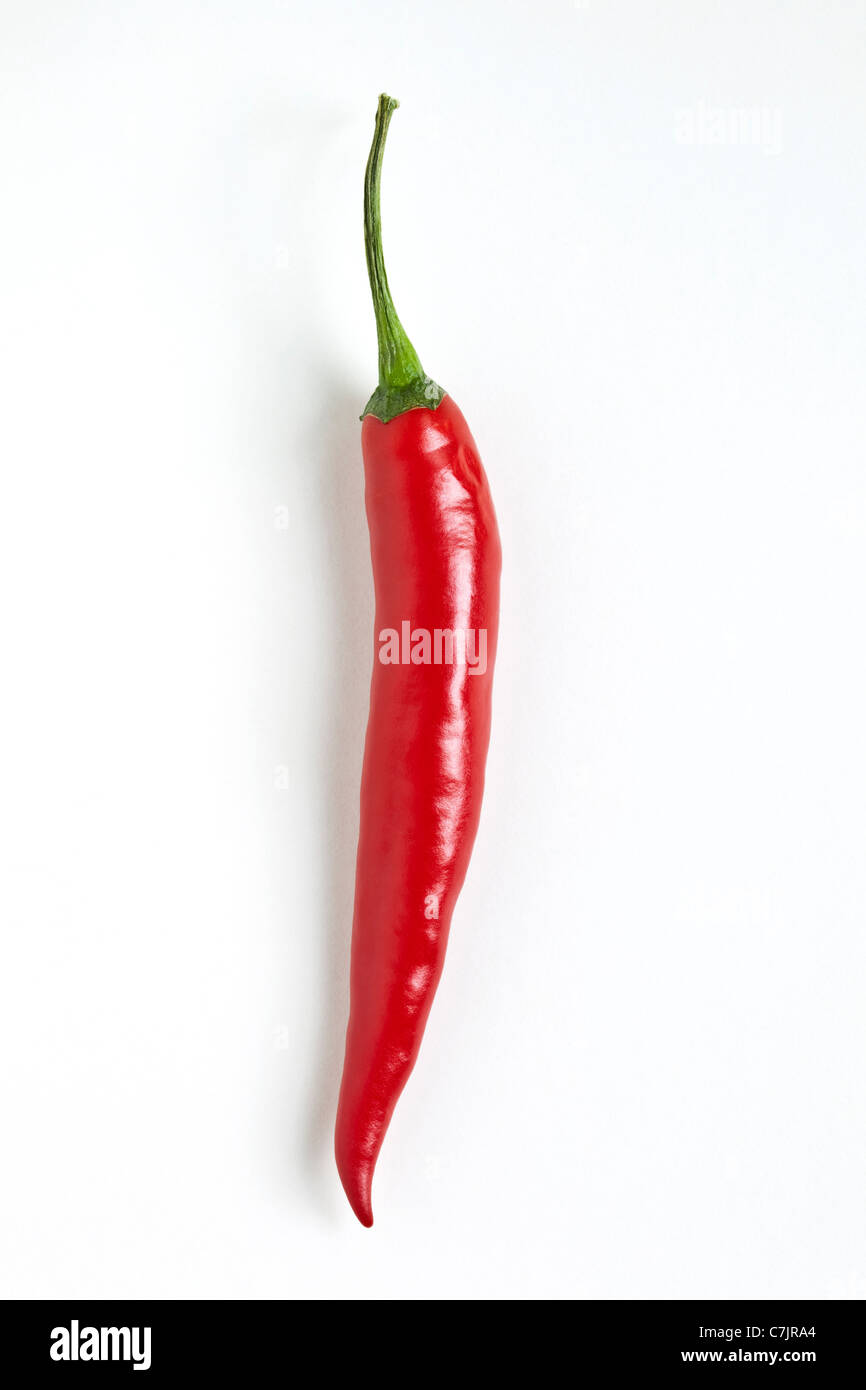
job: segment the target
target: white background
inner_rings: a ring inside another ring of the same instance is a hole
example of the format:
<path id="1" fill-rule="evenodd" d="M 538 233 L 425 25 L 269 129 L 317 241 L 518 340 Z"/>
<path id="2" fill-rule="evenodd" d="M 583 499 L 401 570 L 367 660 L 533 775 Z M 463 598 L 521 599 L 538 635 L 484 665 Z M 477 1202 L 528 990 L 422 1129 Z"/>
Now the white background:
<path id="1" fill-rule="evenodd" d="M 5 0 L 0 21 L 0 152 L 2 740 L 1 1293 L 7 1296 L 610 1297 L 864 1296 L 863 918 L 866 901 L 866 547 L 864 287 L 866 276 L 866 5 L 830 0 L 346 3 Z M 376 1175 L 372 1232 L 353 1219 L 332 1166 L 331 1135 L 343 1041 L 358 788 L 372 646 L 372 604 L 357 417 L 377 377 L 361 232 L 362 178 L 379 90 L 398 95 L 384 177 L 385 248 L 397 306 L 425 364 L 470 418 L 498 507 L 504 550 L 502 630 L 485 814 L 421 1059 L 397 1111 Z M 759 112 L 756 138 L 734 124 L 739 109 Z"/>

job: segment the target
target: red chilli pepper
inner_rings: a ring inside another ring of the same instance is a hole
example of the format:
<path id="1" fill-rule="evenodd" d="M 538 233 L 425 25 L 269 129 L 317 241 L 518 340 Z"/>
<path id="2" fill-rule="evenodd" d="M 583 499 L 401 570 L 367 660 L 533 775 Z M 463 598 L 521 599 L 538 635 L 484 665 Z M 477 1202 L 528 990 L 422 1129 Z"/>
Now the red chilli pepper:
<path id="1" fill-rule="evenodd" d="M 335 1139 L 336 1162 L 347 1197 L 361 1224 L 372 1226 L 371 1189 L 374 1169 L 395 1105 L 414 1065 L 443 965 L 452 913 L 467 870 L 479 818 L 490 729 L 492 678 L 497 643 L 501 549 L 494 509 L 476 445 L 456 403 L 426 375 L 394 309 L 385 272 L 381 243 L 380 178 L 385 139 L 396 101 L 380 96 L 365 184 L 365 244 L 378 333 L 379 383 L 361 418 L 367 513 L 374 579 L 376 648 L 363 767 L 351 963 L 351 1000 Z"/>

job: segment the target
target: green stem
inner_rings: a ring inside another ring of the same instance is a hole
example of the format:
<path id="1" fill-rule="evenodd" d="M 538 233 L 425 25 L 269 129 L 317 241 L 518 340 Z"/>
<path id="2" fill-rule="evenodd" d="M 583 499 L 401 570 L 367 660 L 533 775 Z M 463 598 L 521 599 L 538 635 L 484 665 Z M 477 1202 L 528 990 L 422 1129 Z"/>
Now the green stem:
<path id="1" fill-rule="evenodd" d="M 417 354 L 402 325 L 393 304 L 384 263 L 382 243 L 380 197 L 381 173 L 386 138 L 392 114 L 399 104 L 395 99 L 383 94 L 379 99 L 373 141 L 365 174 L 364 209 L 365 250 L 377 329 L 379 365 L 379 385 L 364 410 L 364 415 L 373 414 L 385 423 L 408 410 L 419 407 L 436 409 L 445 394 L 424 372 Z"/>

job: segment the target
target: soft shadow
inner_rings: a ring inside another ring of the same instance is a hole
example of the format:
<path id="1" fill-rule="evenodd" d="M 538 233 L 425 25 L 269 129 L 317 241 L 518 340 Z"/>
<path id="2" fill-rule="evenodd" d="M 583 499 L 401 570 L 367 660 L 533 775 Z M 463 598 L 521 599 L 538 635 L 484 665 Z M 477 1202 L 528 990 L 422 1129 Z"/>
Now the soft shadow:
<path id="1" fill-rule="evenodd" d="M 326 213 L 325 172 L 339 169 L 339 144 L 352 113 L 330 106 L 296 108 L 279 102 L 256 106 L 247 119 L 235 120 L 220 153 L 219 186 L 225 185 L 226 254 L 233 258 L 232 273 L 246 294 L 244 328 L 261 363 L 249 415 L 263 421 L 259 478 L 267 507 L 293 499 L 289 527 L 280 540 L 300 545 L 310 562 L 308 594 L 285 582 L 285 560 L 274 561 L 274 614 L 285 655 L 267 658 L 268 686 L 262 696 L 263 712 L 278 758 L 293 762 L 295 739 L 304 740 L 304 776 L 289 780 L 290 816 L 272 792 L 265 802 L 265 817 L 273 835 L 274 919 L 269 923 L 275 975 L 272 1007 L 285 1037 L 266 1058 L 261 1101 L 269 1175 L 280 1200 L 296 1196 L 299 1176 L 305 1205 L 314 1201 L 326 1220 L 345 1218 L 345 1207 L 333 1157 L 333 1134 L 348 1012 L 349 961 L 361 769 L 373 654 L 373 589 L 364 501 L 359 416 L 371 383 L 347 380 L 333 365 L 341 338 L 322 318 L 328 267 L 314 236 Z M 292 865 L 285 846 L 285 827 L 304 819 L 312 791 L 320 823 L 313 826 L 316 861 L 302 866 L 306 892 L 308 880 L 317 909 L 302 920 L 292 917 Z M 299 663 L 290 640 L 299 605 L 312 602 L 324 635 L 314 663 Z M 305 731 L 285 726 L 285 682 L 301 676 L 312 689 L 314 715 Z M 286 971 L 303 971 L 310 997 L 301 1010 Z M 360 219 L 357 230 L 357 274 L 364 275 Z M 358 151 L 359 185 L 367 148 L 367 132 Z M 375 342 L 371 315 L 367 325 L 371 352 Z M 309 775 L 309 740 L 317 741 Z"/>
<path id="2" fill-rule="evenodd" d="M 321 483 L 318 492 L 326 561 L 321 578 L 322 611 L 329 626 L 329 667 L 320 671 L 316 682 L 324 709 L 320 755 L 325 790 L 321 828 L 322 857 L 321 918 L 313 927 L 322 933 L 318 1037 L 311 1074 L 303 1159 L 306 1178 L 332 1212 L 339 1189 L 333 1161 L 333 1131 L 342 1065 L 348 1009 L 349 960 L 359 811 L 359 792 L 372 656 L 373 594 L 368 532 L 364 510 L 358 392 L 343 381 L 323 375 L 316 397 L 321 405 L 310 433 L 311 449 L 310 464 Z"/>

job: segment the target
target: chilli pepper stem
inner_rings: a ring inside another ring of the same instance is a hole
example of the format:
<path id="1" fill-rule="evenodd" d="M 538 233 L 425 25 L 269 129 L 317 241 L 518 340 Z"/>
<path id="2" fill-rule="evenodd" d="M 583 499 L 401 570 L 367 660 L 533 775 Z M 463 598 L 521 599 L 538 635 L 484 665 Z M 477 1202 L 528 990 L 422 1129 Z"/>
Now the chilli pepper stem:
<path id="1" fill-rule="evenodd" d="M 366 168 L 364 194 L 364 225 L 366 258 L 377 329 L 379 368 L 379 385 L 364 410 L 364 415 L 372 414 L 386 423 L 406 410 L 421 407 L 436 409 L 445 393 L 425 374 L 419 358 L 398 317 L 390 291 L 383 257 L 380 196 L 382 162 L 391 117 L 400 102 L 382 93 L 379 98 L 373 140 Z"/>
<path id="2" fill-rule="evenodd" d="M 390 292 L 383 258 L 380 195 L 382 163 L 388 130 L 393 112 L 399 105 L 396 99 L 383 94 L 379 99 L 373 142 L 366 168 L 364 202 L 365 249 L 377 328 L 379 355 L 379 386 L 396 387 L 407 385 L 412 379 L 424 376 L 421 363 L 399 320 Z"/>

